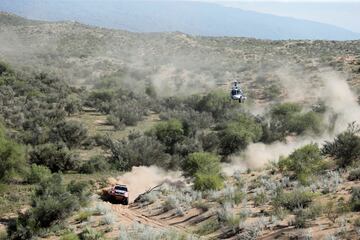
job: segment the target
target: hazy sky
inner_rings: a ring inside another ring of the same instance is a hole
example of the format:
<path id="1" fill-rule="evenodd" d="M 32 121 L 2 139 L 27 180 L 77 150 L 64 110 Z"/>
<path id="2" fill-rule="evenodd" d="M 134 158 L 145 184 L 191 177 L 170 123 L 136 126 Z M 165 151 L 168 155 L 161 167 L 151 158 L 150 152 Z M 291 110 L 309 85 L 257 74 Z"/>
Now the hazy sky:
<path id="1" fill-rule="evenodd" d="M 214 2 L 227 6 L 233 7 L 265 13 L 304 19 L 330 24 L 345 28 L 352 31 L 360 33 L 360 0 L 346 1 L 318 0 L 317 1 L 305 0 L 301 1 L 297 0 L 274 0 L 254 0 L 250 1 L 242 0 L 229 0 L 225 1 L 213 0 L 199 0 L 197 1 Z"/>

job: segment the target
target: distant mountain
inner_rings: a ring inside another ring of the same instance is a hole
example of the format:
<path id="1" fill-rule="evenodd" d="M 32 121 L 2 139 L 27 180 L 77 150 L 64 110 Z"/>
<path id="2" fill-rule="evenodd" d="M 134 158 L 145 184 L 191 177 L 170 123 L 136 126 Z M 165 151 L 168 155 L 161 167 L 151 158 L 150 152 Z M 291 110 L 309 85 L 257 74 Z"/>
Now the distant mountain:
<path id="1" fill-rule="evenodd" d="M 178 31 L 194 35 L 211 36 L 230 36 L 251 37 L 265 39 L 309 39 L 342 40 L 360 39 L 360 34 L 338 27 L 321 23 L 284 17 L 227 7 L 216 4 L 199 2 L 155 1 L 128 1 L 106 0 L 63 0 L 59 1 L 47 0 L 0 0 L 0 10 L 9 12 L 33 19 L 53 21 L 66 20 L 72 20 L 96 26 L 127 30 L 137 32 L 171 32 Z"/>

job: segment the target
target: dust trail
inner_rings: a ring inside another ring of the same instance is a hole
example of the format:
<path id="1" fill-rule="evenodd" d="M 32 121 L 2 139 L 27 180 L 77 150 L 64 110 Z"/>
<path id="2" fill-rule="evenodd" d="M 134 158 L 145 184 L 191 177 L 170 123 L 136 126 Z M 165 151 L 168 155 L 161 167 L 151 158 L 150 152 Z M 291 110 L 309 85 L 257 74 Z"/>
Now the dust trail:
<path id="1" fill-rule="evenodd" d="M 321 69 L 317 75 L 322 87 L 317 89 L 309 89 L 302 83 L 293 85 L 301 88 L 292 88 L 287 91 L 297 93 L 290 97 L 290 100 L 300 100 L 299 95 L 304 98 L 310 94 L 314 94 L 313 97 L 324 102 L 327 108 L 324 118 L 324 123 L 330 130 L 319 136 L 302 136 L 287 138 L 285 142 L 275 142 L 270 144 L 258 143 L 250 144 L 245 151 L 238 155 L 232 156 L 232 168 L 224 167 L 226 173 L 231 174 L 233 169 L 258 168 L 264 167 L 267 163 L 278 160 L 280 156 L 286 156 L 297 148 L 310 143 L 318 143 L 320 146 L 324 141 L 333 139 L 335 135 L 345 130 L 349 123 L 360 120 L 360 107 L 354 94 L 351 90 L 344 77 L 337 72 L 327 69 Z M 284 87 L 291 87 L 286 79 Z M 296 80 L 293 76 L 289 77 L 292 81 Z"/>
<path id="2" fill-rule="evenodd" d="M 183 179 L 180 172 L 166 171 L 162 169 L 155 166 L 145 167 L 147 166 L 141 166 L 137 167 L 133 167 L 131 171 L 127 172 L 123 175 L 116 178 L 109 178 L 108 181 L 111 185 L 118 184 L 124 184 L 128 186 L 130 197 L 131 202 L 140 194 L 155 186 L 160 184 L 166 181 L 170 181 L 172 182 L 184 180 Z"/>

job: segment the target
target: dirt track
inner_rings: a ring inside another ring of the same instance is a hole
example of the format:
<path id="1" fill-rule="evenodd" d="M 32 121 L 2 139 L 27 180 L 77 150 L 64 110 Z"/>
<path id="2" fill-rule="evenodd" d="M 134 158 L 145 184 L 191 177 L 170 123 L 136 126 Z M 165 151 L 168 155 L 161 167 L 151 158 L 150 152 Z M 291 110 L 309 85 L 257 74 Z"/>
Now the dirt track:
<path id="1" fill-rule="evenodd" d="M 157 228 L 165 228 L 169 227 L 169 225 L 162 221 L 157 219 L 151 218 L 145 215 L 138 210 L 133 205 L 127 206 L 119 204 L 112 204 L 111 208 L 112 208 L 113 212 L 118 218 L 120 223 L 126 225 L 130 225 L 135 222 L 136 222 L 147 225 Z"/>

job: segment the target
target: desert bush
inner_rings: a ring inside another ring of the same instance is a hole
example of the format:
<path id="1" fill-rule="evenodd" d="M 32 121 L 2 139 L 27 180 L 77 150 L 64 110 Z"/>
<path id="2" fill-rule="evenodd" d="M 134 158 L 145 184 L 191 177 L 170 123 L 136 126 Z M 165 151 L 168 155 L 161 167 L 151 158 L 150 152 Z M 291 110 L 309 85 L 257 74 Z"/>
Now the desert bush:
<path id="1" fill-rule="evenodd" d="M 87 138 L 87 130 L 85 126 L 81 123 L 77 121 L 65 121 L 57 124 L 51 131 L 50 136 L 50 140 L 53 142 L 64 142 L 67 146 L 67 147 L 71 149 L 72 148 L 79 147 Z"/>
<path id="2" fill-rule="evenodd" d="M 68 116 L 69 116 L 81 111 L 82 107 L 82 105 L 80 99 L 73 95 L 71 96 L 70 96 L 66 99 L 64 109 L 68 114 Z"/>
<path id="3" fill-rule="evenodd" d="M 255 191 L 253 197 L 255 207 L 256 206 L 260 206 L 264 205 L 267 201 L 268 200 L 267 193 L 262 189 L 257 189 L 257 191 Z"/>
<path id="4" fill-rule="evenodd" d="M 184 138 L 184 134 L 185 134 L 182 123 L 178 120 L 174 119 L 168 121 L 159 123 L 150 131 L 150 134 L 152 134 L 162 143 L 167 147 L 167 152 L 171 154 L 174 152 L 174 148 L 175 144 L 181 142 Z"/>
<path id="5" fill-rule="evenodd" d="M 71 192 L 70 193 L 78 198 L 79 202 L 81 205 L 85 205 L 88 203 L 91 192 L 90 191 L 90 187 L 88 183 L 83 181 L 78 181 L 72 180 L 67 186 L 67 191 Z"/>
<path id="6" fill-rule="evenodd" d="M 192 153 L 201 151 L 202 150 L 199 142 L 197 140 L 193 138 L 185 137 L 182 141 L 175 144 L 174 147 L 174 154 L 176 154 L 182 157 L 183 158 L 187 157 L 188 155 Z"/>
<path id="7" fill-rule="evenodd" d="M 5 130 L 0 123 L 0 181 L 9 181 L 24 174 L 25 173 L 25 169 L 27 165 L 25 159 L 25 153 L 23 147 L 17 143 L 9 139 L 5 134 Z"/>
<path id="8" fill-rule="evenodd" d="M 246 192 L 242 190 L 237 187 L 230 186 L 226 186 L 221 192 L 222 192 L 222 197 L 219 197 L 218 201 L 221 203 L 228 202 L 232 203 L 236 205 L 240 203 L 245 199 L 246 193 Z"/>
<path id="9" fill-rule="evenodd" d="M 104 215 L 111 212 L 112 211 L 109 205 L 108 205 L 104 203 L 97 203 L 94 209 L 94 213 L 98 215 Z"/>
<path id="10" fill-rule="evenodd" d="M 0 64 L 0 76 L 5 74 L 6 73 L 13 73 L 13 71 L 10 66 L 6 63 L 1 61 Z"/>
<path id="11" fill-rule="evenodd" d="M 260 219 L 254 222 L 250 223 L 241 223 L 239 227 L 243 230 L 238 234 L 237 235 L 237 239 L 249 240 L 256 239 L 261 235 L 262 232 L 266 227 L 270 223 L 262 218 L 260 218 Z"/>
<path id="12" fill-rule="evenodd" d="M 44 144 L 42 145 L 37 145 L 34 149 L 30 151 L 29 156 L 30 162 L 39 165 L 43 165 L 49 168 L 53 172 L 72 170 L 77 169 L 78 163 L 76 156 L 69 151 L 65 146 L 57 144 Z"/>
<path id="13" fill-rule="evenodd" d="M 89 219 L 94 213 L 92 211 L 88 210 L 84 210 L 84 211 L 79 212 L 75 219 L 76 221 L 82 223 L 80 222 L 85 222 L 89 220 Z"/>
<path id="14" fill-rule="evenodd" d="M 32 198 L 32 204 L 30 209 L 23 214 L 20 214 L 17 219 L 9 224 L 8 228 L 8 232 L 11 239 L 30 239 L 33 237 L 43 229 L 48 228 L 63 221 L 67 217 L 80 208 L 78 197 L 67 191 L 67 188 L 63 181 L 61 174 L 54 174 L 49 178 L 44 180 L 39 183 Z"/>
<path id="15" fill-rule="evenodd" d="M 219 223 L 224 225 L 235 231 L 236 228 L 238 228 L 240 222 L 244 220 L 240 215 L 236 215 L 231 204 L 232 203 L 225 202 L 220 208 L 217 212 L 217 216 L 218 220 Z"/>
<path id="16" fill-rule="evenodd" d="M 216 219 L 212 219 L 212 218 L 202 223 L 198 228 L 195 233 L 201 235 L 207 235 L 216 231 L 221 227 L 218 220 Z"/>
<path id="17" fill-rule="evenodd" d="M 103 239 L 103 235 L 105 235 L 101 232 L 98 232 L 98 231 L 92 228 L 88 227 L 86 227 L 79 235 L 81 240 L 99 240 Z"/>
<path id="18" fill-rule="evenodd" d="M 131 101 L 122 102 L 111 108 L 110 117 L 108 118 L 108 122 L 113 125 L 116 129 L 120 129 L 122 124 L 123 125 L 130 126 L 134 126 L 138 123 L 137 122 L 141 121 L 144 115 L 146 115 L 146 111 L 144 107 L 136 101 L 133 100 Z"/>
<path id="19" fill-rule="evenodd" d="M 193 177 L 198 172 L 210 172 L 214 171 L 216 172 L 220 172 L 220 162 L 219 157 L 213 154 L 204 152 L 196 152 L 198 153 L 194 153 L 190 154 L 184 163 L 182 167 L 184 175 L 187 177 Z"/>
<path id="20" fill-rule="evenodd" d="M 104 157 L 100 155 L 97 155 L 92 157 L 87 161 L 81 165 L 80 170 L 81 173 L 85 173 L 89 174 L 97 172 L 101 172 L 106 171 L 110 169 L 110 165 Z"/>
<path id="21" fill-rule="evenodd" d="M 343 181 L 340 175 L 337 171 L 329 171 L 325 176 L 321 176 L 319 181 L 316 183 L 319 185 L 319 189 L 320 187 L 322 193 L 325 194 L 332 192 L 336 192 L 341 182 Z"/>
<path id="22" fill-rule="evenodd" d="M 212 124 L 214 120 L 210 114 L 206 112 L 199 112 L 194 110 L 190 108 L 183 108 L 185 109 L 177 110 L 169 110 L 165 112 L 161 113 L 160 118 L 167 121 L 167 120 L 176 119 L 180 120 L 183 126 L 184 131 L 184 135 L 191 137 L 195 136 L 197 130 L 209 128 Z"/>
<path id="23" fill-rule="evenodd" d="M 201 191 L 216 190 L 221 189 L 223 186 L 223 180 L 221 176 L 219 174 L 215 175 L 214 175 L 210 173 L 200 172 L 195 174 L 194 185 L 194 189 L 197 190 Z"/>
<path id="24" fill-rule="evenodd" d="M 262 128 L 260 124 L 256 122 L 255 118 L 242 114 L 237 117 L 236 121 L 232 121 L 229 123 L 227 123 L 219 133 L 220 145 L 220 153 L 226 156 L 231 154 L 239 150 L 245 149 L 249 143 L 259 141 L 262 135 Z"/>
<path id="25" fill-rule="evenodd" d="M 60 239 L 61 240 L 80 240 L 77 234 L 76 234 L 72 232 L 68 233 L 66 233 L 61 236 Z"/>
<path id="26" fill-rule="evenodd" d="M 217 133 L 213 132 L 211 132 L 211 133 L 199 135 L 199 139 L 201 143 L 202 149 L 207 152 L 214 152 L 214 153 L 218 151 L 218 146 L 220 145 L 220 141 Z"/>
<path id="27" fill-rule="evenodd" d="M 350 204 L 352 211 L 357 212 L 359 212 L 360 210 L 360 187 L 352 187 L 351 194 Z"/>
<path id="28" fill-rule="evenodd" d="M 196 239 L 194 236 L 183 234 L 173 230 L 164 230 L 156 229 L 147 225 L 145 225 L 136 222 L 136 223 L 132 224 L 130 228 L 126 229 L 125 227 L 121 227 L 120 230 L 120 235 L 118 239 L 121 240 L 135 239 L 144 240 L 155 240 L 159 239 L 168 240 L 194 239 Z"/>
<path id="29" fill-rule="evenodd" d="M 328 202 L 327 202 L 324 209 L 324 213 L 327 218 L 333 223 L 335 223 L 337 218 L 339 217 L 340 213 L 337 207 L 335 202 L 334 201 L 330 201 Z"/>
<path id="30" fill-rule="evenodd" d="M 274 105 L 270 111 L 269 116 L 270 119 L 263 122 L 263 133 L 262 141 L 267 142 L 272 142 L 278 140 L 282 140 L 290 133 L 294 133 L 301 134 L 308 131 L 312 132 L 317 134 L 323 131 L 323 127 L 321 118 L 321 114 L 317 112 L 311 111 L 303 113 L 300 105 L 295 103 L 283 103 Z"/>
<path id="31" fill-rule="evenodd" d="M 318 148 L 317 144 L 309 144 L 297 149 L 286 158 L 280 158 L 278 164 L 279 168 L 283 171 L 293 171 L 295 176 L 298 180 L 304 184 L 308 183 L 308 177 L 323 170 L 324 166 L 323 160 L 320 149 Z"/>
<path id="32" fill-rule="evenodd" d="M 116 218 L 115 215 L 112 214 L 112 213 L 108 213 L 104 215 L 100 221 L 100 224 L 105 225 L 111 225 L 115 223 L 116 222 Z"/>
<path id="33" fill-rule="evenodd" d="M 31 184 L 38 183 L 45 179 L 49 178 L 51 174 L 51 171 L 45 166 L 39 166 L 35 164 L 32 164 L 30 168 L 30 171 L 27 176 L 27 182 Z"/>
<path id="34" fill-rule="evenodd" d="M 274 208 L 282 207 L 284 208 L 292 211 L 298 208 L 305 208 L 312 202 L 314 195 L 312 192 L 307 191 L 303 189 L 296 189 L 290 192 L 285 192 L 280 189 L 278 189 L 278 191 L 276 195 L 272 201 L 272 204 L 276 207 Z"/>
<path id="35" fill-rule="evenodd" d="M 219 158 L 215 155 L 210 153 L 200 152 L 190 154 L 184 162 L 182 168 L 185 176 L 194 178 L 194 189 L 202 191 L 214 189 L 220 189 L 223 184 L 223 180 L 220 174 L 220 162 Z"/>
<path id="36" fill-rule="evenodd" d="M 357 169 L 352 169 L 349 173 L 348 180 L 352 181 L 359 180 L 360 180 L 360 168 L 355 168 Z"/>
<path id="37" fill-rule="evenodd" d="M 121 170 L 129 170 L 133 166 L 139 166 L 143 165 L 147 166 L 156 165 L 166 168 L 170 168 L 171 164 L 169 155 L 165 153 L 165 148 L 158 140 L 153 137 L 145 136 L 142 136 L 134 138 L 128 140 L 112 141 L 112 139 L 109 143 L 109 147 L 112 154 L 108 162 L 113 165 L 116 169 Z"/>
<path id="38" fill-rule="evenodd" d="M 110 109 L 104 107 L 104 103 L 108 105 L 112 100 L 114 96 L 114 93 L 110 90 L 97 90 L 91 92 L 86 100 L 85 105 L 91 107 L 95 108 L 99 111 L 105 113 L 109 113 Z"/>
<path id="39" fill-rule="evenodd" d="M 212 114 L 212 115 L 215 119 L 219 119 L 223 117 L 223 115 L 226 111 L 226 110 L 235 106 L 236 106 L 233 102 L 229 102 L 229 98 L 225 92 L 221 91 L 215 91 L 217 92 L 212 92 L 202 97 L 197 103 L 195 107 L 195 109 L 201 112 L 208 112 Z"/>
<path id="40" fill-rule="evenodd" d="M 324 145 L 322 149 L 322 153 L 329 156 L 336 158 L 337 164 L 341 167 L 345 167 L 359 160 L 360 152 L 360 137 L 356 134 L 358 134 L 360 130 L 358 126 L 354 123 L 352 123 L 345 132 L 341 133 L 331 142 L 327 141 Z"/>
<path id="41" fill-rule="evenodd" d="M 307 228 L 310 220 L 314 220 L 322 214 L 323 210 L 327 208 L 327 206 L 325 206 L 325 207 L 319 204 L 313 204 L 309 206 L 311 207 L 306 208 L 302 208 L 302 207 L 299 208 L 294 210 L 295 216 L 295 218 L 293 222 L 290 223 L 295 226 L 297 228 Z"/>

